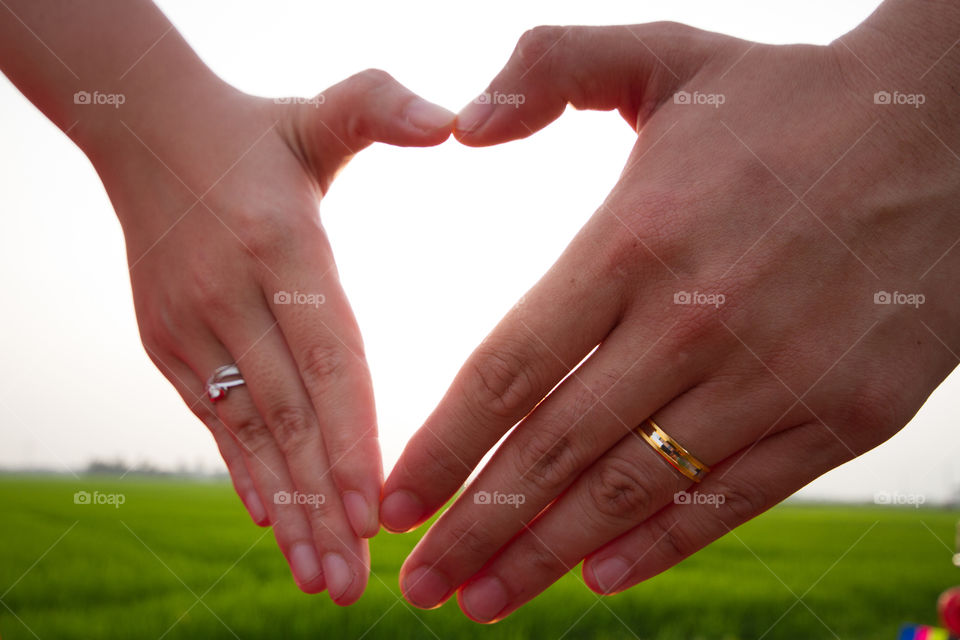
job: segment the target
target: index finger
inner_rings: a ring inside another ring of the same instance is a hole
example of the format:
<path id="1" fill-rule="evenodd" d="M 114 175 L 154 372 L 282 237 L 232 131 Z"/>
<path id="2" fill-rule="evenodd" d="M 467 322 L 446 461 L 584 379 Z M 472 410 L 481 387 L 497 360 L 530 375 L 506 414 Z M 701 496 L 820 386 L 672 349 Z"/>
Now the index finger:
<path id="1" fill-rule="evenodd" d="M 608 334 L 620 315 L 610 291 L 617 279 L 604 280 L 609 285 L 586 287 L 583 274 L 598 268 L 575 256 L 594 256 L 592 252 L 568 250 L 546 276 L 506 316 L 466 361 L 436 409 L 410 440 L 385 483 L 381 508 L 381 522 L 390 531 L 408 531 L 424 521 L 457 491 L 488 450 L 547 395 Z"/>

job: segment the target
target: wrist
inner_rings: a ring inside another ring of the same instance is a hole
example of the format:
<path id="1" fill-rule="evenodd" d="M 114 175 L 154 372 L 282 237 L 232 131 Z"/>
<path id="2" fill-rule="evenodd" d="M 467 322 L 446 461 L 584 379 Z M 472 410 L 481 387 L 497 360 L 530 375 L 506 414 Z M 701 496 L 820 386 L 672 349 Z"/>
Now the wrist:
<path id="1" fill-rule="evenodd" d="M 856 56 L 862 71 L 883 82 L 897 82 L 912 87 L 943 85 L 949 81 L 955 82 L 960 72 L 960 48 L 954 46 L 960 33 L 960 4 L 952 0 L 886 0 L 877 10 L 853 30 L 830 45 L 842 56 Z"/>
<path id="2" fill-rule="evenodd" d="M 139 69 L 122 80 L 84 83 L 73 95 L 65 97 L 71 101 L 69 115 L 74 125 L 67 131 L 69 136 L 96 166 L 139 146 L 157 134 L 172 135 L 170 127 L 202 119 L 207 112 L 220 109 L 239 93 L 202 64 L 178 73 L 176 63 L 169 63 L 159 68 Z"/>

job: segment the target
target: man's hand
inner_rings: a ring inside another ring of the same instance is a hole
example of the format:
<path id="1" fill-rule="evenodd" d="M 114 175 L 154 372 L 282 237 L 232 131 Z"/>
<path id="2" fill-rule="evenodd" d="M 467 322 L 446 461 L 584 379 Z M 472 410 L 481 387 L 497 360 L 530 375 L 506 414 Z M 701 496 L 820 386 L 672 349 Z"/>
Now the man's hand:
<path id="1" fill-rule="evenodd" d="M 640 135 L 618 184 L 549 272 L 509 313 L 468 359 L 443 400 L 409 444 L 386 483 L 380 517 L 387 528 L 403 532 L 418 525 L 453 496 L 483 456 L 514 426 L 488 465 L 422 539 L 401 568 L 401 586 L 409 602 L 429 609 L 459 590 L 460 605 L 472 619 L 488 623 L 508 615 L 584 559 L 583 577 L 591 589 L 604 594 L 619 591 L 661 572 L 786 497 L 821 474 L 877 445 L 901 428 L 957 362 L 960 351 L 960 307 L 954 291 L 958 268 L 960 135 L 951 80 L 956 81 L 955 7 L 933 12 L 932 4 L 899 17 L 883 10 L 857 31 L 828 47 L 758 45 L 673 24 L 595 28 L 544 27 L 528 32 L 486 95 L 459 115 L 457 138 L 468 145 L 483 146 L 525 137 L 557 118 L 569 103 L 578 108 L 617 110 Z M 713 469 L 696 487 L 634 431 L 652 415 L 663 429 Z M 925 95 L 921 109 L 908 101 L 875 99 L 879 91 Z M 905 30 L 919 14 L 934 24 Z"/>

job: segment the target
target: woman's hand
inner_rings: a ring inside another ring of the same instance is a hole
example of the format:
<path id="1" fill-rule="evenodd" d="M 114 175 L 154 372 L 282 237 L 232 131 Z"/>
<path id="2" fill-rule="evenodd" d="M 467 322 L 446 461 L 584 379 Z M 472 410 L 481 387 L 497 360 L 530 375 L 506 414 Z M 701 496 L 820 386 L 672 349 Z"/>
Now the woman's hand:
<path id="1" fill-rule="evenodd" d="M 326 589 L 338 604 L 350 604 L 362 594 L 370 567 L 366 541 L 379 530 L 378 507 L 382 477 L 373 395 L 359 330 L 339 281 L 333 257 L 316 206 L 337 172 L 354 154 L 375 141 L 425 147 L 443 142 L 452 130 L 453 114 L 419 99 L 382 71 L 365 71 L 310 99 L 269 100 L 247 96 L 226 87 L 198 89 L 169 111 L 134 112 L 130 101 L 81 134 L 124 228 L 138 322 L 146 351 L 214 435 L 239 495 L 257 524 L 270 525 L 301 589 L 311 593 Z M 246 382 L 213 405 L 204 393 L 204 382 L 216 368 L 236 362 Z"/>
<path id="2" fill-rule="evenodd" d="M 476 621 L 504 618 L 584 559 L 583 578 L 599 594 L 618 592 L 664 570 L 793 493 L 813 478 L 883 442 L 903 426 L 956 364 L 960 347 L 960 302 L 956 298 L 960 228 L 960 126 L 956 112 L 956 6 L 904 2 L 882 10 L 857 31 L 828 47 L 758 45 L 673 24 L 592 28 L 539 28 L 527 33 L 483 100 L 460 113 L 457 136 L 465 145 L 482 146 L 525 137 L 560 116 L 568 102 L 578 108 L 617 110 L 640 134 L 617 186 L 551 269 L 472 354 L 438 407 L 411 441 L 385 484 L 381 521 L 392 530 L 413 529 L 453 496 L 482 457 L 519 421 L 483 471 L 425 535 L 401 569 L 401 584 L 407 600 L 420 607 L 435 607 L 459 589 L 460 606 Z M 712 469 L 699 486 L 677 471 L 634 430 L 649 417 Z"/>
<path id="3" fill-rule="evenodd" d="M 103 180 L 124 230 L 138 321 L 146 351 L 214 435 L 239 495 L 257 524 L 270 525 L 301 589 L 313 593 L 326 589 L 337 604 L 350 604 L 362 594 L 370 570 L 366 538 L 376 534 L 382 473 L 371 384 L 358 329 L 338 277 L 316 206 L 337 172 L 356 153 L 375 141 L 407 146 L 431 146 L 445 141 L 453 129 L 454 114 L 420 99 L 383 72 L 366 70 L 310 99 L 267 100 L 243 94 L 219 79 L 200 59 L 151 0 L 6 0 L 0 10 L 0 70 L 39 108 L 86 152 Z M 218 367 L 235 363 L 246 381 L 213 406 L 205 394 L 205 381 Z"/>

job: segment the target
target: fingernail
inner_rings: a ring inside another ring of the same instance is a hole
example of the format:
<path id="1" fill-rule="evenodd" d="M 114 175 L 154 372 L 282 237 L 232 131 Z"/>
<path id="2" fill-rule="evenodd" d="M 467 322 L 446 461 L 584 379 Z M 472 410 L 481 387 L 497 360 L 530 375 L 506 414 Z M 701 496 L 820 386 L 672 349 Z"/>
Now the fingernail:
<path id="1" fill-rule="evenodd" d="M 404 579 L 402 589 L 404 597 L 412 604 L 423 609 L 431 609 L 437 607 L 448 597 L 451 587 L 448 581 L 438 572 L 427 566 L 421 566 L 408 573 Z"/>
<path id="2" fill-rule="evenodd" d="M 319 559 L 315 549 L 311 544 L 301 542 L 294 545 L 290 552 L 289 559 L 289 563 L 297 583 L 302 586 L 307 585 L 315 580 L 322 572 Z"/>
<path id="3" fill-rule="evenodd" d="M 622 582 L 629 574 L 631 567 L 626 560 L 619 556 L 614 556 L 592 563 L 592 568 L 594 580 L 603 593 L 608 594 L 613 593 Z"/>
<path id="4" fill-rule="evenodd" d="M 398 490 L 388 495 L 383 501 L 381 507 L 381 521 L 386 528 L 394 532 L 404 532 L 411 529 L 420 522 L 424 515 L 425 511 L 423 504 L 417 496 L 407 490 Z"/>
<path id="5" fill-rule="evenodd" d="M 464 589 L 461 596 L 461 605 L 467 615 L 478 622 L 493 622 L 508 603 L 508 595 L 500 579 L 494 576 L 486 576 L 467 585 Z"/>
<path id="6" fill-rule="evenodd" d="M 362 494 L 355 491 L 348 491 L 343 494 L 342 498 L 347 515 L 353 529 L 357 536 L 362 537 L 370 537 L 376 533 L 376 530 L 371 531 L 376 519 L 370 509 L 368 503 Z"/>
<path id="7" fill-rule="evenodd" d="M 250 490 L 245 495 L 244 502 L 251 517 L 257 525 L 261 525 L 266 524 L 268 517 L 266 510 L 258 494 L 255 490 Z"/>
<path id="8" fill-rule="evenodd" d="M 439 106 L 423 100 L 414 99 L 407 106 L 405 110 L 405 117 L 413 126 L 426 132 L 431 132 L 445 128 L 449 128 L 455 117 L 453 113 L 446 109 Z"/>
<path id="9" fill-rule="evenodd" d="M 483 125 L 487 122 L 492 114 L 495 106 L 491 101 L 488 93 L 483 93 L 458 113 L 456 128 L 459 133 L 474 133 Z"/>
<path id="10" fill-rule="evenodd" d="M 345 594 L 352 584 L 356 576 L 350 567 L 341 555 L 337 553 L 326 553 L 323 558 L 323 571 L 327 585 L 327 589 L 331 599 L 336 600 Z"/>

